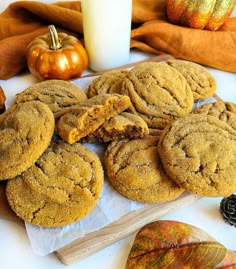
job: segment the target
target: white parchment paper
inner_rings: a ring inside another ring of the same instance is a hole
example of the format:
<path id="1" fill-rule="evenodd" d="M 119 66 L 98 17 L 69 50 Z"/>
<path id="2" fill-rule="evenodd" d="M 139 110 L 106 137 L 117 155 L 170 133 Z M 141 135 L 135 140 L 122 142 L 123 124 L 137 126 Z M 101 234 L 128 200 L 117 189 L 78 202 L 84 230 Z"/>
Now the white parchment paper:
<path id="1" fill-rule="evenodd" d="M 132 211 L 143 207 L 145 204 L 134 202 L 122 196 L 115 191 L 105 179 L 105 182 L 102 195 L 96 206 L 92 212 L 80 221 L 73 224 L 64 226 L 60 228 L 43 228 L 27 223 L 26 224 L 26 229 L 34 252 L 42 256 L 46 255 L 54 251 L 76 239 L 81 237 L 91 232 L 99 230 L 112 222 L 120 218 L 126 214 Z"/>

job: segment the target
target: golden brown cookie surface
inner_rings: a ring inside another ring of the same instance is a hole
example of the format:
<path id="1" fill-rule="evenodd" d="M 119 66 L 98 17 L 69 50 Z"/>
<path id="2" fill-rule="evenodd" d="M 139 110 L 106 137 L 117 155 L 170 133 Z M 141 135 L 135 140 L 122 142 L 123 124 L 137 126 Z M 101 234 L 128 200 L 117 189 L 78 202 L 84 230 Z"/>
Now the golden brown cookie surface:
<path id="1" fill-rule="evenodd" d="M 184 190 L 178 186 L 175 182 L 168 177 L 162 166 L 158 153 L 157 145 L 159 138 L 154 136 L 149 136 L 142 139 L 113 141 L 109 145 L 105 153 L 104 161 L 107 174 L 110 181 L 117 191 L 130 199 L 142 202 L 150 203 L 154 203 L 168 201 L 174 199 L 180 195 Z"/>
<path id="2" fill-rule="evenodd" d="M 26 221 L 39 226 L 48 227 L 59 227 L 79 220 L 91 212 L 98 200 L 101 194 L 103 183 L 103 169 L 100 161 L 97 155 L 81 144 L 74 144 L 73 146 L 63 142 L 53 142 L 36 163 L 36 164 L 19 176 L 9 181 L 6 191 L 8 200 L 10 205 L 17 215 Z"/>
<path id="3" fill-rule="evenodd" d="M 139 116 L 131 113 L 125 112 L 121 112 L 121 113 L 111 118 L 102 124 L 97 130 L 85 137 L 85 141 L 88 142 L 106 142 L 123 139 L 127 138 L 130 139 L 140 138 L 144 137 L 149 134 L 149 130 L 147 125 L 145 121 Z"/>
<path id="4" fill-rule="evenodd" d="M 217 101 L 218 102 L 204 104 L 193 111 L 194 114 L 204 114 L 213 116 L 223 121 L 228 123 L 229 125 L 235 129 L 236 129 L 236 104 L 235 104 L 231 102 Z"/>
<path id="5" fill-rule="evenodd" d="M 0 115 L 0 180 L 12 178 L 29 168 L 41 155 L 46 149 L 50 143 L 54 130 L 55 124 L 53 115 L 48 106 L 38 101 L 30 101 L 30 102 L 13 105 L 7 111 Z"/>
<path id="6" fill-rule="evenodd" d="M 181 186 L 189 192 L 203 196 L 213 196 L 211 197 L 227 196 L 236 191 L 236 180 L 235 176 L 236 170 L 236 131 L 226 123 L 212 116 L 200 114 L 190 114 L 174 122 L 164 129 L 160 137 L 158 148 L 163 165 L 167 174 Z"/>
<path id="7" fill-rule="evenodd" d="M 157 129 L 162 129 L 170 122 L 174 121 L 176 118 L 181 117 L 191 112 L 193 105 L 193 95 L 189 85 L 183 75 L 175 69 L 165 63 L 148 62 L 139 65 L 130 70 L 129 72 L 123 80 L 121 93 L 129 96 L 131 100 L 132 106 L 129 108 L 132 113 L 140 115 L 147 123 L 150 128 Z"/>
<path id="8" fill-rule="evenodd" d="M 88 99 L 88 100 L 79 104 L 79 105 L 67 110 L 65 114 L 60 118 L 57 124 L 57 129 L 58 133 L 63 140 L 71 144 L 75 143 L 77 141 L 93 132 L 101 126 L 105 121 L 127 109 L 130 105 L 130 101 L 129 97 L 117 94 L 101 94 Z"/>
<path id="9" fill-rule="evenodd" d="M 31 86 L 22 92 L 17 95 L 14 102 L 17 103 L 23 103 L 28 101 L 37 100 L 47 104 L 52 111 L 56 120 L 60 115 L 62 109 L 78 104 L 80 102 L 87 100 L 87 96 L 82 89 L 70 82 L 62 80 L 52 79 L 54 80 L 48 80 L 37 83 Z"/>
<path id="10" fill-rule="evenodd" d="M 196 63 L 188 61 L 173 59 L 175 60 L 171 60 L 167 61 L 167 64 L 179 71 L 186 79 L 190 86 L 193 93 L 193 96 L 195 101 L 202 100 L 206 99 L 214 95 L 214 94 L 216 90 L 216 81 L 213 76 L 207 69 L 200 65 Z"/>
<path id="11" fill-rule="evenodd" d="M 99 94 L 114 93 L 120 93 L 121 86 L 122 80 L 126 75 L 129 71 L 125 69 L 117 69 L 119 70 L 114 70 L 108 71 L 104 73 L 92 81 L 88 88 L 87 94 L 89 98 Z"/>

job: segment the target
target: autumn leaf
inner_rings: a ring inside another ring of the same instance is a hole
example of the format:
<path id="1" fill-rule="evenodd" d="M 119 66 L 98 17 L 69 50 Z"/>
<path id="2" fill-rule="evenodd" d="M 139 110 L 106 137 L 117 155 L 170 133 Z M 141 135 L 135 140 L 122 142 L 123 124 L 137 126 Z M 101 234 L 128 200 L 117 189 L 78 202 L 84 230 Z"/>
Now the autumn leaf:
<path id="1" fill-rule="evenodd" d="M 217 269 L 236 269 L 236 252 L 235 252 L 228 250 L 226 254 L 224 259 L 223 260 L 216 268 Z"/>
<path id="2" fill-rule="evenodd" d="M 156 269 L 154 268 L 163 269 L 198 269 L 202 268 L 207 269 L 214 269 L 225 257 L 227 250 L 225 247 L 205 232 L 194 226 L 180 222 L 174 221 L 169 221 L 161 220 L 149 224 L 143 227 L 137 234 L 127 260 L 126 269 Z"/>

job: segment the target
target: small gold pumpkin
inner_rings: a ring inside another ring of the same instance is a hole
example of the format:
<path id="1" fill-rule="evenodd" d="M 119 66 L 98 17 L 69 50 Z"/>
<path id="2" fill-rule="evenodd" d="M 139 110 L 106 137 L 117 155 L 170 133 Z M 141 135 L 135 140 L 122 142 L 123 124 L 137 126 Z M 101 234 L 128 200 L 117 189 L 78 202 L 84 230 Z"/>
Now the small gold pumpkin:
<path id="1" fill-rule="evenodd" d="M 58 79 L 67 80 L 75 78 L 80 77 L 83 71 L 87 68 L 88 62 L 88 58 L 87 53 L 81 42 L 76 37 L 68 35 L 65 33 L 57 33 L 56 29 L 53 25 L 49 25 L 49 33 L 39 36 L 32 40 L 28 46 L 27 53 L 27 61 L 28 67 L 31 73 L 41 80 L 48 79 Z"/>

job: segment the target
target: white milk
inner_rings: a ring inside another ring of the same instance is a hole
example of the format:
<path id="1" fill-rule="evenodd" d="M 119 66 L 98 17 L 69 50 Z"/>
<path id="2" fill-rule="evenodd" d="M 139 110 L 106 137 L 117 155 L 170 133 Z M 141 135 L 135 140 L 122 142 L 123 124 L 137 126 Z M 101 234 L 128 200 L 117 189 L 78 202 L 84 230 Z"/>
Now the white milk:
<path id="1" fill-rule="evenodd" d="M 81 0 L 84 32 L 85 45 L 88 55 L 90 68 L 96 71 L 101 71 L 122 65 L 123 65 L 129 62 L 130 46 L 131 19 L 132 9 L 132 0 Z"/>

